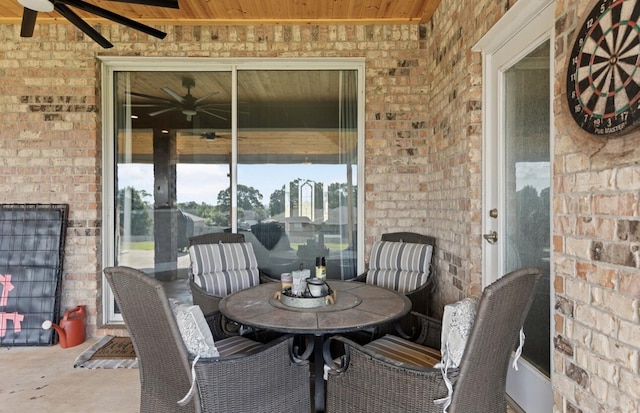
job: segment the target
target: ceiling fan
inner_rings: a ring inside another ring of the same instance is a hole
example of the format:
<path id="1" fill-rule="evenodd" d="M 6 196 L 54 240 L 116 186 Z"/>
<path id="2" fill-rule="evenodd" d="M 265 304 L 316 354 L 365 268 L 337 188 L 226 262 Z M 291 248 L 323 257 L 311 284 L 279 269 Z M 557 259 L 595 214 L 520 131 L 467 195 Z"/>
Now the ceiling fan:
<path id="1" fill-rule="evenodd" d="M 232 139 L 232 138 L 231 134 L 220 134 L 213 131 L 209 131 L 211 132 L 204 132 L 199 134 L 200 138 L 205 140 L 212 141 L 219 139 Z M 238 136 L 238 140 L 242 140 L 247 138 L 244 136 Z"/>
<path id="2" fill-rule="evenodd" d="M 222 138 L 227 139 L 231 139 L 231 136 L 217 134 L 216 132 L 204 132 L 199 135 L 202 139 L 211 141 Z"/>
<path id="3" fill-rule="evenodd" d="M 153 36 L 162 39 L 166 36 L 166 33 L 89 3 L 82 0 L 17 0 L 24 7 L 20 37 L 32 37 L 34 30 L 38 12 L 47 12 L 56 11 L 104 48 L 110 48 L 114 46 L 111 43 L 90 25 L 80 18 L 69 6 L 76 8 L 107 19 Z M 109 0 L 119 2 L 179 9 L 178 0 Z"/>
<path id="4" fill-rule="evenodd" d="M 162 87 L 161 90 L 173 98 L 173 100 L 161 97 L 154 96 L 133 92 L 128 92 L 128 95 L 144 99 L 149 101 L 149 103 L 132 103 L 130 107 L 157 107 L 162 109 L 149 113 L 149 116 L 154 116 L 178 110 L 186 116 L 186 120 L 191 121 L 193 117 L 199 113 L 203 113 L 226 121 L 228 119 L 211 111 L 228 112 L 224 110 L 215 108 L 215 106 L 228 105 L 224 103 L 203 103 L 205 100 L 219 92 L 211 92 L 200 98 L 195 98 L 191 93 L 191 88 L 195 87 L 195 80 L 190 77 L 184 77 L 181 85 L 187 89 L 187 95 L 181 96 L 168 87 Z"/>

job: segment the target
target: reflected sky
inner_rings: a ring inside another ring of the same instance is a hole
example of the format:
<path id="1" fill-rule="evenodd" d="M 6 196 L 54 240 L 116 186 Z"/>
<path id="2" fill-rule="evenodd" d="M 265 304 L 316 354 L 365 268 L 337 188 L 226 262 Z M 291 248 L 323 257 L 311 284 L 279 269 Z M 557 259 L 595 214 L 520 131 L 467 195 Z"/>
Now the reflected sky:
<path id="1" fill-rule="evenodd" d="M 346 174 L 344 165 L 300 165 L 263 164 L 259 165 L 239 165 L 239 184 L 257 188 L 263 196 L 263 204 L 267 205 L 271 194 L 293 179 L 297 178 L 330 184 L 336 182 L 343 182 Z M 191 201 L 216 205 L 218 193 L 228 188 L 229 184 L 228 174 L 229 170 L 227 165 L 204 164 L 177 164 L 177 202 L 182 203 Z M 118 181 L 119 189 L 130 186 L 138 190 L 143 190 L 153 195 L 153 164 L 121 164 L 118 167 Z M 151 198 L 145 201 L 152 202 Z"/>
<path id="2" fill-rule="evenodd" d="M 539 195 L 542 190 L 550 187 L 550 162 L 516 162 L 516 192 L 528 185 L 533 186 L 538 192 Z"/>

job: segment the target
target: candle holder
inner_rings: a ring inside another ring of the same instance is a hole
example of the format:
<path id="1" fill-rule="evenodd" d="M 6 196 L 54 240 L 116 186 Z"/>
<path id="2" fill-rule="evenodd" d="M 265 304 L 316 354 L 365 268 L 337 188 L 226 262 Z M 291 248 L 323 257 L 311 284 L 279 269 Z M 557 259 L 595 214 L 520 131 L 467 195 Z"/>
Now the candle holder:
<path id="1" fill-rule="evenodd" d="M 273 297 L 283 304 L 287 306 L 299 308 L 315 308 L 334 304 L 336 299 L 336 293 L 324 280 L 315 278 L 309 278 L 307 281 L 307 285 L 304 291 L 301 295 L 294 294 L 290 291 L 277 291 Z M 313 290 L 315 294 L 311 294 Z"/>

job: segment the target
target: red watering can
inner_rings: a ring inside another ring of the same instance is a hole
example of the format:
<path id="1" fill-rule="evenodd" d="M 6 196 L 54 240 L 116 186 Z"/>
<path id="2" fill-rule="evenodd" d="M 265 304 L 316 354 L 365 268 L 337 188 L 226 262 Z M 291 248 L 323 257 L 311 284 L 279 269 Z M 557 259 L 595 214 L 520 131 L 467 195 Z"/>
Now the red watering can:
<path id="1" fill-rule="evenodd" d="M 81 305 L 66 311 L 59 325 L 54 324 L 49 320 L 45 320 L 42 324 L 42 328 L 47 330 L 53 328 L 59 335 L 60 346 L 64 348 L 76 346 L 83 343 L 85 340 L 85 331 L 86 309 L 86 305 Z"/>

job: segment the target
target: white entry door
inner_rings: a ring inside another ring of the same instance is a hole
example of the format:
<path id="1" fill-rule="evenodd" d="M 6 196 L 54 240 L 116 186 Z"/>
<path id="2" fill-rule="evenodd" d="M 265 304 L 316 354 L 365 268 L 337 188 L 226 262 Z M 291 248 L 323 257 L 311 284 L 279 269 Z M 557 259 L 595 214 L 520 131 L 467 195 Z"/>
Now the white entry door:
<path id="1" fill-rule="evenodd" d="M 517 372 L 510 368 L 507 383 L 507 393 L 524 411 L 546 413 L 552 411 L 553 403 L 550 378 L 551 364 L 551 340 L 550 233 L 551 170 L 552 102 L 553 44 L 554 2 L 547 0 L 519 1 L 476 47 L 483 52 L 484 93 L 483 204 L 483 285 L 487 285 L 508 272 L 523 267 L 540 267 L 544 272 L 544 281 L 539 288 L 524 327 L 526 342 Z"/>

